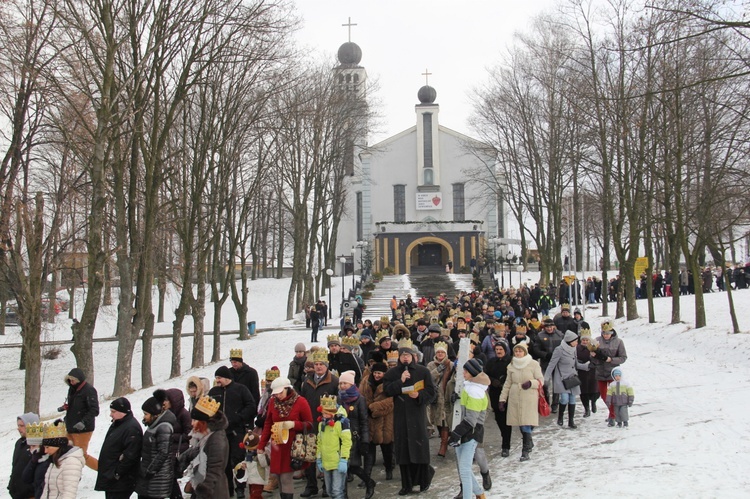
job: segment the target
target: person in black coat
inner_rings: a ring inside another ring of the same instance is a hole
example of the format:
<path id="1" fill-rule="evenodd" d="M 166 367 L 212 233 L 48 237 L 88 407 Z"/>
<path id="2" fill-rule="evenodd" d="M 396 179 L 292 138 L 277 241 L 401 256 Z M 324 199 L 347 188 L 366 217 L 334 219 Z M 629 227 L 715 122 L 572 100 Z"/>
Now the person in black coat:
<path id="1" fill-rule="evenodd" d="M 228 421 L 226 432 L 230 453 L 226 468 L 228 491 L 230 496 L 234 495 L 235 485 L 233 470 L 234 466 L 245 459 L 245 452 L 238 446 L 245 434 L 245 428 L 251 425 L 257 414 L 257 403 L 250 391 L 245 385 L 234 382 L 229 368 L 222 366 L 215 371 L 215 379 L 216 385 L 207 394 L 219 403 L 221 412 L 225 415 Z M 245 484 L 237 484 L 237 488 L 242 492 L 238 494 L 243 494 Z"/>
<path id="2" fill-rule="evenodd" d="M 189 446 L 192 421 L 189 413 L 185 407 L 184 394 L 180 389 L 174 388 L 165 390 L 166 398 L 164 403 L 166 408 L 175 415 L 176 421 L 172 438 L 172 445 L 176 457 L 181 453 L 187 450 Z M 178 473 L 175 473 L 175 479 L 173 483 L 173 490 L 172 497 L 182 499 L 182 493 L 177 479 Z"/>
<path id="3" fill-rule="evenodd" d="M 22 476 L 25 469 L 32 458 L 32 452 L 31 445 L 27 439 L 27 425 L 34 424 L 39 424 L 39 416 L 34 413 L 29 412 L 17 417 L 17 427 L 20 437 L 15 444 L 12 460 L 12 464 L 9 483 L 7 487 L 11 498 L 16 499 L 27 499 L 35 495 L 33 483 L 25 483 Z M 35 447 L 41 444 L 41 441 L 34 444 Z"/>
<path id="4" fill-rule="evenodd" d="M 508 457 L 511 443 L 511 433 L 512 427 L 508 426 L 506 422 L 507 413 L 505 409 L 501 410 L 499 407 L 499 397 L 506 379 L 507 368 L 511 360 L 508 343 L 503 341 L 494 345 L 495 357 L 489 359 L 483 369 L 490 379 L 490 386 L 488 390 L 490 405 L 493 411 L 496 423 L 500 429 L 502 441 L 501 446 L 501 457 Z"/>
<path id="5" fill-rule="evenodd" d="M 91 384 L 87 383 L 85 374 L 80 368 L 74 368 L 63 378 L 69 387 L 66 401 L 59 411 L 67 411 L 64 419 L 69 439 L 72 440 L 74 446 L 80 447 L 83 451 L 88 465 L 90 466 L 90 459 L 87 453 L 88 445 L 95 428 L 95 420 L 99 413 L 99 403 L 97 390 Z"/>
<path id="6" fill-rule="evenodd" d="M 112 423 L 108 430 L 99 455 L 97 477 L 94 489 L 98 491 L 104 491 L 107 499 L 127 498 L 134 492 L 140 463 L 143 434 L 140 423 L 133 416 L 130 403 L 126 398 L 122 397 L 113 401 L 110 405 L 110 415 L 112 419 Z"/>
<path id="7" fill-rule="evenodd" d="M 352 436 L 352 444 L 349 457 L 349 472 L 360 478 L 366 488 L 365 499 L 371 499 L 374 494 L 375 482 L 370 475 L 373 464 L 370 460 L 375 458 L 369 451 L 370 440 L 368 410 L 366 401 L 354 383 L 355 372 L 347 371 L 341 374 L 339 381 L 338 403 L 346 409 Z M 362 458 L 364 458 L 364 468 L 362 464 Z"/>
<path id="8" fill-rule="evenodd" d="M 330 335 L 328 338 L 328 347 L 330 351 L 328 356 L 329 364 L 329 369 L 339 374 L 350 370 L 355 372 L 355 384 L 359 383 L 361 379 L 361 370 L 359 364 L 352 353 L 341 351 L 341 343 L 338 335 Z"/>
<path id="9" fill-rule="evenodd" d="M 257 404 L 260 399 L 260 389 L 259 376 L 256 370 L 245 363 L 244 362 L 241 349 L 232 349 L 230 352 L 231 373 L 235 382 L 247 387 Z M 254 421 L 251 421 L 247 424 L 252 425 Z"/>
<path id="10" fill-rule="evenodd" d="M 170 497 L 172 490 L 175 466 L 171 439 L 176 419 L 172 413 L 164 408 L 163 400 L 159 400 L 155 397 L 149 397 L 141 407 L 144 413 L 143 422 L 147 427 L 143 436 L 141 452 L 141 460 L 135 490 L 139 497 L 148 498 L 163 498 Z"/>
<path id="11" fill-rule="evenodd" d="M 32 495 L 22 497 L 33 497 L 36 499 L 41 499 L 44 491 L 46 474 L 50 465 L 52 462 L 49 455 L 46 454 L 43 447 L 39 446 L 32 453 L 28 463 L 22 474 L 22 479 L 24 483 L 32 485 L 33 489 Z"/>
<path id="12" fill-rule="evenodd" d="M 414 485 L 420 485 L 420 493 L 428 490 L 435 472 L 434 468 L 430 465 L 429 437 L 427 431 L 427 408 L 435 398 L 437 393 L 429 369 L 418 364 L 411 342 L 403 339 L 399 344 L 399 360 L 397 366 L 387 371 L 383 379 L 384 393 L 394 398 L 394 446 L 396 461 L 400 467 L 402 487 L 398 495 L 405 495 L 410 493 Z M 422 385 L 422 389 L 414 389 L 417 384 Z"/>

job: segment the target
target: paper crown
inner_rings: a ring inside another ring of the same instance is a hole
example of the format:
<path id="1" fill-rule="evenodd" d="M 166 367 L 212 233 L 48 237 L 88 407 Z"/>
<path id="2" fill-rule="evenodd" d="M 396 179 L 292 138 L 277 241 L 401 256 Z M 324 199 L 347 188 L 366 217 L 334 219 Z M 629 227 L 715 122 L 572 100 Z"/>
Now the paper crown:
<path id="1" fill-rule="evenodd" d="M 265 377 L 266 381 L 272 381 L 280 377 L 280 371 L 278 367 L 274 366 L 273 367 L 265 371 Z"/>
<path id="2" fill-rule="evenodd" d="M 478 329 L 482 329 L 486 326 L 486 322 L 484 321 L 480 321 L 475 323 L 476 327 L 480 328 Z"/>
<path id="3" fill-rule="evenodd" d="M 220 408 L 220 403 L 211 397 L 206 395 L 200 398 L 196 404 L 194 409 L 208 416 L 209 418 L 214 416 Z"/>
<path id="4" fill-rule="evenodd" d="M 65 423 L 61 422 L 57 424 L 48 424 L 44 425 L 42 432 L 43 439 L 67 439 L 67 435 L 68 435 Z"/>
<path id="5" fill-rule="evenodd" d="M 379 342 L 381 338 L 388 336 L 389 336 L 388 331 L 383 330 L 379 330 L 376 337 L 376 341 L 378 341 Z"/>
<path id="6" fill-rule="evenodd" d="M 413 343 L 411 339 L 407 338 L 404 338 L 398 341 L 398 348 L 399 350 L 404 349 L 412 349 L 413 347 Z"/>
<path id="7" fill-rule="evenodd" d="M 334 412 L 338 409 L 337 401 L 337 397 L 334 395 L 323 395 L 320 399 L 321 409 L 327 411 Z"/>
<path id="8" fill-rule="evenodd" d="M 353 337 L 346 337 L 341 340 L 342 346 L 346 346 L 348 349 L 352 349 L 352 348 L 357 346 L 361 343 L 360 342 L 356 337 L 352 336 Z"/>
<path id="9" fill-rule="evenodd" d="M 437 315 L 432 315 L 430 319 L 430 323 L 433 324 L 437 324 L 439 323 L 439 319 Z"/>
<path id="10" fill-rule="evenodd" d="M 606 321 L 601 324 L 601 331 L 604 332 L 609 332 L 613 331 L 614 327 L 613 323 L 610 321 Z"/>
<path id="11" fill-rule="evenodd" d="M 389 362 L 397 362 L 399 356 L 398 351 L 393 350 L 395 351 L 388 351 L 386 355 L 388 363 Z"/>
<path id="12" fill-rule="evenodd" d="M 385 324 L 389 324 L 389 321 L 391 319 L 387 316 L 381 316 L 380 321 L 382 327 Z"/>
<path id="13" fill-rule="evenodd" d="M 447 353 L 447 349 L 448 347 L 447 343 L 441 341 L 436 343 L 435 342 L 434 349 L 436 353 L 439 349 L 440 350 Z"/>
<path id="14" fill-rule="evenodd" d="M 243 358 L 243 353 L 242 349 L 230 349 L 230 359 L 238 358 L 241 359 Z"/>
<path id="15" fill-rule="evenodd" d="M 583 328 L 579 331 L 581 339 L 586 338 L 591 338 L 592 334 L 591 330 L 588 328 Z"/>
<path id="16" fill-rule="evenodd" d="M 271 439 L 273 443 L 281 445 L 281 444 L 285 444 L 289 441 L 290 432 L 288 428 L 284 428 L 282 422 L 277 422 L 272 425 L 271 430 Z"/>
<path id="17" fill-rule="evenodd" d="M 469 336 L 470 342 L 472 342 L 477 344 L 481 343 L 479 341 L 479 338 L 477 334 L 472 332 Z"/>
<path id="18" fill-rule="evenodd" d="M 45 425 L 41 423 L 32 423 L 25 426 L 26 427 L 27 441 L 31 439 L 42 441 L 41 440 L 44 436 L 44 431 Z"/>
<path id="19" fill-rule="evenodd" d="M 312 353 L 311 358 L 311 359 L 313 363 L 318 362 L 322 362 L 327 364 L 329 362 L 328 357 L 328 350 L 323 348 L 321 348 Z"/>
<path id="20" fill-rule="evenodd" d="M 339 335 L 334 333 L 335 334 L 328 335 L 327 338 L 327 342 L 329 345 L 332 344 L 341 344 L 341 341 Z"/>

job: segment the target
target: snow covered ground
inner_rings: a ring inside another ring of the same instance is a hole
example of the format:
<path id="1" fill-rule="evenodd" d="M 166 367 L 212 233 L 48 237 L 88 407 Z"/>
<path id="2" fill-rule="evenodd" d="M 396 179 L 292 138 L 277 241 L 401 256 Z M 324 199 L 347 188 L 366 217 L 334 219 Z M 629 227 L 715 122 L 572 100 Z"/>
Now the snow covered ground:
<path id="1" fill-rule="evenodd" d="M 499 442 L 487 441 L 494 485 L 487 498 L 571 495 L 582 497 L 747 497 L 750 426 L 742 419 L 750 410 L 750 289 L 734 293 L 742 334 L 731 335 L 726 293 L 706 294 L 707 328 L 693 329 L 694 297 L 681 297 L 682 323 L 670 325 L 672 299 L 656 299 L 656 324 L 648 324 L 645 299 L 638 303 L 642 319 L 629 322 L 616 320 L 616 330 L 627 346 L 628 360 L 622 367 L 634 386 L 636 396 L 629 430 L 606 427 L 603 403 L 599 403 L 600 412 L 585 420 L 578 415 L 579 430 L 560 429 L 548 418 L 537 431 L 531 461 L 519 463 L 516 431 L 510 459 L 499 457 Z M 309 340 L 309 332 L 293 321 L 284 321 L 289 279 L 252 281 L 249 320 L 256 320 L 258 328 L 271 328 L 244 343 L 230 336 L 222 336 L 222 357 L 227 359 L 230 348 L 243 348 L 245 360 L 261 373 L 275 364 L 285 373 L 296 342 Z M 20 348 L 0 348 L 0 364 L 6 373 L 0 380 L 0 390 L 7 395 L 0 411 L 0 446 L 8 450 L 0 456 L 0 469 L 10 470 L 12 445 L 17 437 L 14 418 L 23 412 L 23 372 L 17 369 Z M 97 455 L 109 424 L 108 409 L 113 384 L 116 342 L 94 343 L 96 384 L 103 403 L 89 452 Z M 53 419 L 67 392 L 62 378 L 74 365 L 74 357 L 64 345 L 60 358 L 43 362 L 42 418 Z M 212 377 L 218 364 L 184 372 L 180 378 L 169 379 L 171 339 L 154 340 L 153 376 L 158 386 L 183 388 L 189 375 Z M 423 497 L 445 497 L 456 492 L 457 478 L 453 459 L 440 462 L 434 485 Z M 57 324 L 46 329 L 44 339 L 70 339 L 70 322 L 60 314 Z M 114 308 L 103 313 L 97 326 L 97 338 L 114 335 Z M 93 489 L 95 472 L 85 469 L 78 497 L 104 497 Z M 140 406 L 153 392 L 153 387 L 129 395 L 137 417 L 141 417 Z M 222 319 L 223 329 L 235 329 L 238 323 L 231 306 L 225 306 Z M 599 307 L 586 309 L 586 317 L 595 332 L 603 319 Z M 133 367 L 133 386 L 140 386 L 140 344 L 136 345 Z M 190 365 L 192 338 L 182 340 L 183 369 Z M 10 327 L 0 343 L 19 342 L 18 330 Z M 156 333 L 169 333 L 171 321 L 159 325 Z M 206 337 L 206 358 L 210 358 L 211 340 Z M 377 497 L 391 497 L 382 487 Z M 184 330 L 189 333 L 193 326 L 188 322 Z M 500 438 L 495 430 L 490 438 Z M 3 484 L 0 497 L 7 493 Z"/>

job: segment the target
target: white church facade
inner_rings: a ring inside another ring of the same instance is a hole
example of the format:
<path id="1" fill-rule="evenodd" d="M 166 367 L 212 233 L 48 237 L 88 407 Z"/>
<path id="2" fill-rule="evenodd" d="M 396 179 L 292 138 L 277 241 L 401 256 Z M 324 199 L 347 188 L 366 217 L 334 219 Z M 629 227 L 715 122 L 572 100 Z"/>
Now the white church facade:
<path id="1" fill-rule="evenodd" d="M 414 126 L 373 145 L 358 147 L 354 159 L 354 167 L 348 180 L 347 205 L 340 223 L 337 244 L 337 255 L 354 256 L 356 273 L 361 265 L 360 256 L 368 246 L 373 259 L 373 271 L 392 270 L 397 274 L 443 271 L 449 263 L 455 271 L 469 266 L 472 260 L 479 260 L 489 238 L 505 237 L 506 218 L 503 203 L 498 201 L 493 190 L 489 189 L 467 172 L 483 172 L 487 176 L 498 175 L 494 158 L 484 153 L 477 141 L 440 124 L 436 89 L 426 85 L 418 90 Z M 340 65 L 334 69 L 344 91 L 348 82 L 364 88 L 366 74 L 360 65 L 361 49 L 349 41 L 339 51 Z"/>

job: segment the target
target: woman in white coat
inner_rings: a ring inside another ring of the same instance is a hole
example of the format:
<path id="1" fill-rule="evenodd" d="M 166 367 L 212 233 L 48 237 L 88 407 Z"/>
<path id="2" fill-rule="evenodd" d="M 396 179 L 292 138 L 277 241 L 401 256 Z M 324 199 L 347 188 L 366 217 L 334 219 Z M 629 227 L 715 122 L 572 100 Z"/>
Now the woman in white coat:
<path id="1" fill-rule="evenodd" d="M 46 472 L 44 489 L 42 495 L 43 499 L 76 499 L 79 484 L 83 468 L 85 464 L 84 452 L 81 448 L 69 445 L 64 424 L 62 423 L 57 426 L 49 425 L 45 427 L 43 441 L 44 451 L 49 457 L 51 463 Z"/>

